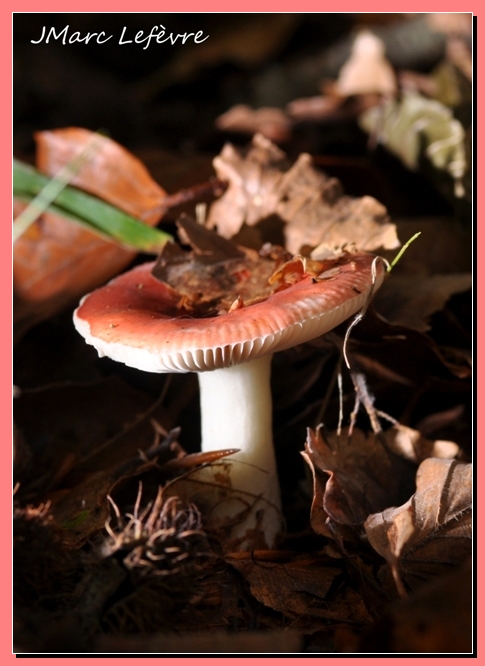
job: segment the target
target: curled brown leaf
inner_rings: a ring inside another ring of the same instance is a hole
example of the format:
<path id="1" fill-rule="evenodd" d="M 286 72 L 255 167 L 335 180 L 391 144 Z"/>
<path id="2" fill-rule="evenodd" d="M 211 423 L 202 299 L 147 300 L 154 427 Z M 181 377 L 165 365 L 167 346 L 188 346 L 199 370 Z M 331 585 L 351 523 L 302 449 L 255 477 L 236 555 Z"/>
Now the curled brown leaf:
<path id="1" fill-rule="evenodd" d="M 465 561 L 471 554 L 471 543 L 472 474 L 471 465 L 451 460 L 428 458 L 421 463 L 416 476 L 416 492 L 404 505 L 369 516 L 364 526 L 370 543 L 377 552 L 399 569 L 400 574 L 411 589 L 418 587 L 423 581 L 444 573 Z"/>
<path id="2" fill-rule="evenodd" d="M 388 450 L 378 435 L 372 434 L 367 435 L 355 428 L 351 437 L 345 429 L 340 436 L 335 433 L 324 435 L 321 429 L 315 433 L 309 429 L 303 457 L 310 466 L 314 477 L 314 495 L 311 512 L 311 523 L 314 530 L 318 533 L 333 537 L 338 533 L 345 539 L 360 534 L 362 526 L 370 513 L 375 513 L 373 507 L 382 506 L 381 510 L 389 506 L 398 504 L 412 493 L 414 481 L 414 467 L 405 460 Z"/>

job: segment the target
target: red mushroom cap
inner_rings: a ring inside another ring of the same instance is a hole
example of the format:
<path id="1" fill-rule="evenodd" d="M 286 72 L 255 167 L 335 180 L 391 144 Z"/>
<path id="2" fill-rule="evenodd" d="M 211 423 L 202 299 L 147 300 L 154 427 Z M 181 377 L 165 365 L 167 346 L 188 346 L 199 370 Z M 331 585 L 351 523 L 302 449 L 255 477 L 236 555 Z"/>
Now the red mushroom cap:
<path id="1" fill-rule="evenodd" d="M 152 276 L 153 263 L 144 264 L 116 278 L 107 285 L 84 297 L 74 315 L 74 323 L 80 334 L 97 349 L 99 354 L 124 363 L 129 366 L 152 372 L 182 372 L 211 370 L 237 364 L 311 340 L 329 331 L 359 310 L 365 303 L 372 285 L 372 266 L 375 256 L 367 254 L 356 254 L 349 257 L 347 261 L 314 279 L 307 277 L 293 285 L 270 295 L 266 300 L 218 316 L 194 318 L 179 310 L 172 290 Z M 382 283 L 384 275 L 383 262 L 377 262 L 375 289 Z"/>

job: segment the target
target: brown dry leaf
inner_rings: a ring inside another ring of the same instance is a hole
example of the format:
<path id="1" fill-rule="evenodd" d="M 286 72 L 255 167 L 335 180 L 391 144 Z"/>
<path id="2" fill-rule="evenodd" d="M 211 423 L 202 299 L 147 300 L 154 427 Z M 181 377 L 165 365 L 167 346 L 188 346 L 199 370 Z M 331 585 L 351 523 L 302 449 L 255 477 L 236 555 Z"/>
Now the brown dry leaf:
<path id="1" fill-rule="evenodd" d="M 414 488 L 414 466 L 385 447 L 378 436 L 374 434 L 366 434 L 356 428 L 350 438 L 346 428 L 339 437 L 336 433 L 324 436 L 320 428 L 316 433 L 309 429 L 305 449 L 302 455 L 312 470 L 314 481 L 314 495 L 311 512 L 311 525 L 316 532 L 333 538 L 337 532 L 344 538 L 352 539 L 371 513 L 375 513 L 377 505 L 383 508 L 398 504 L 410 496 Z"/>
<path id="2" fill-rule="evenodd" d="M 129 251 L 60 216 L 45 212 L 15 243 L 13 253 L 14 293 L 15 298 L 14 319 L 18 336 L 35 323 L 50 316 L 118 273 L 136 256 L 136 252 Z M 99 137 L 99 147 L 90 160 L 84 164 L 72 183 L 154 226 L 160 217 L 160 212 L 152 212 L 164 199 L 166 192 L 154 182 L 141 162 L 118 144 L 104 137 Z M 95 135 L 87 130 L 75 128 L 37 133 L 37 167 L 44 173 L 53 176 L 88 145 Z M 17 203 L 14 209 L 14 216 L 19 215 L 24 204 Z"/>
<path id="3" fill-rule="evenodd" d="M 280 285 L 281 280 L 270 282 L 273 273 L 286 260 L 292 257 L 281 248 L 270 248 L 264 253 L 239 247 L 184 215 L 177 222 L 179 236 L 182 242 L 191 246 L 193 251 L 187 252 L 174 243 L 166 243 L 152 271 L 153 276 L 170 287 L 177 302 L 177 307 L 184 310 L 190 315 L 204 316 L 228 312 L 265 299 Z M 302 273 L 302 263 L 298 262 Z"/>
<path id="4" fill-rule="evenodd" d="M 396 221 L 399 237 L 405 239 L 412 237 L 416 233 L 421 232 L 420 236 L 406 251 L 393 271 L 391 277 L 376 296 L 375 304 L 380 313 L 395 324 L 400 324 L 423 332 L 429 330 L 428 320 L 431 315 L 444 309 L 449 298 L 455 294 L 463 292 L 471 288 L 472 256 L 471 252 L 472 242 L 469 231 L 464 230 L 462 225 L 452 218 L 438 217 L 424 217 L 413 219 L 402 219 Z M 391 253 L 383 253 L 388 260 L 392 260 Z"/>
<path id="5" fill-rule="evenodd" d="M 376 93 L 347 97 L 341 97 L 333 90 L 333 84 L 324 86 L 323 94 L 319 96 L 304 98 L 298 98 L 288 103 L 285 110 L 289 117 L 295 122 L 327 122 L 344 123 L 353 120 L 366 110 L 371 107 L 379 104 L 381 97 Z"/>
<path id="6" fill-rule="evenodd" d="M 177 222 L 179 237 L 183 243 L 192 247 L 192 251 L 187 252 L 174 243 L 166 243 L 157 261 L 151 269 L 151 275 L 164 284 L 169 290 L 174 315 L 177 311 L 188 316 L 212 316 L 231 312 L 261 302 L 309 277 L 316 281 L 334 277 L 342 270 L 341 266 L 349 263 L 353 256 L 343 250 L 331 259 L 319 261 L 299 256 L 293 257 L 282 247 L 265 243 L 259 252 L 237 245 L 184 215 Z"/>
<path id="7" fill-rule="evenodd" d="M 119 144 L 106 137 L 96 137 L 95 150 L 89 160 L 85 163 L 70 183 L 98 197 L 139 219 L 143 219 L 148 224 L 153 225 L 159 220 L 160 214 L 149 211 L 159 208 L 167 193 L 151 177 L 144 165 L 133 155 Z M 54 177 L 61 168 L 87 147 L 96 135 L 91 131 L 80 128 L 68 128 L 39 132 L 35 135 L 37 150 L 36 162 L 40 171 Z"/>
<path id="8" fill-rule="evenodd" d="M 398 565 L 399 573 L 412 590 L 418 587 L 426 580 L 440 575 L 463 562 L 471 555 L 471 535 L 472 470 L 470 464 L 433 458 L 428 458 L 421 463 L 416 476 L 416 492 L 404 505 L 369 516 L 364 525 L 370 543 L 376 551 L 386 559 Z"/>
<path id="9" fill-rule="evenodd" d="M 55 214 L 49 213 L 41 216 L 14 244 L 13 254 L 14 316 L 15 333 L 18 338 L 29 328 L 36 323 L 51 316 L 118 273 L 131 262 L 136 253 L 128 251 L 114 243 L 104 240 L 81 226 Z M 15 201 L 14 216 L 18 215 L 26 205 Z"/>
<path id="10" fill-rule="evenodd" d="M 427 23 L 434 30 L 432 31 L 443 33 L 447 35 L 458 35 L 471 36 L 472 30 L 472 23 L 473 19 L 471 13 L 462 13 L 458 12 L 454 13 L 440 12 L 427 13 L 425 17 Z"/>
<path id="11" fill-rule="evenodd" d="M 397 454 L 402 456 L 416 463 L 420 463 L 427 458 L 453 459 L 459 454 L 460 450 L 457 444 L 451 441 L 439 440 L 432 441 L 426 438 L 418 431 L 400 424 L 396 424 L 391 428 L 383 433 L 385 439 L 388 447 Z"/>
<path id="12" fill-rule="evenodd" d="M 239 571 L 249 583 L 251 593 L 255 598 L 266 606 L 293 618 L 299 616 L 326 617 L 328 612 L 324 601 L 336 576 L 341 575 L 341 569 L 329 565 L 328 561 L 317 559 L 306 560 L 290 559 L 285 562 L 272 562 L 265 558 L 259 560 L 257 551 L 252 553 L 242 554 L 240 558 L 227 557 L 226 561 Z"/>
<path id="13" fill-rule="evenodd" d="M 322 95 L 317 97 L 295 99 L 288 104 L 286 110 L 291 119 L 298 121 L 327 121 L 331 119 L 343 121 L 355 118 L 369 108 L 380 104 L 383 96 L 393 96 L 397 90 L 397 83 L 395 74 L 391 65 L 384 56 L 385 46 L 381 39 L 365 29 L 355 39 L 349 59 L 340 70 L 338 79 L 334 82 L 325 80 L 321 83 Z"/>
<path id="14" fill-rule="evenodd" d="M 270 140 L 279 143 L 284 142 L 290 138 L 291 122 L 285 112 L 278 108 L 274 107 L 262 107 L 258 109 L 253 109 L 245 104 L 240 104 L 233 107 L 216 119 L 216 128 L 222 131 L 237 132 L 246 133 L 252 135 L 259 132 Z"/>
<path id="15" fill-rule="evenodd" d="M 417 386 L 422 386 L 424 375 L 435 382 L 445 382 L 448 394 L 453 388 L 449 380 L 455 377 L 463 379 L 471 377 L 471 360 L 464 355 L 458 353 L 454 356 L 445 356 L 443 352 L 433 340 L 425 334 L 403 326 L 391 324 L 378 314 L 371 304 L 364 319 L 353 329 L 350 349 L 358 353 L 358 361 L 366 372 L 371 372 L 376 363 L 382 367 L 391 371 Z M 461 384 L 455 384 L 459 393 L 468 392 L 468 386 Z"/>
<path id="16" fill-rule="evenodd" d="M 464 292 L 472 288 L 472 274 L 461 274 L 435 275 L 429 277 L 405 275 L 393 275 L 382 290 L 376 295 L 376 306 L 380 313 L 393 324 L 402 325 L 423 332 L 430 330 L 429 318 L 434 314 L 442 310 L 449 299 L 455 294 Z"/>
<path id="17" fill-rule="evenodd" d="M 356 38 L 352 47 L 351 55 L 340 71 L 338 80 L 335 85 L 335 91 L 342 96 L 358 95 L 372 93 L 379 93 L 385 95 L 393 95 L 397 90 L 396 78 L 392 67 L 385 57 L 385 46 L 382 40 L 368 31 L 362 31 Z"/>
<path id="18" fill-rule="evenodd" d="M 339 112 L 343 104 L 343 100 L 339 96 L 325 95 L 295 99 L 287 104 L 286 111 L 291 118 L 296 121 L 303 121 L 316 120 L 320 121 L 327 118 L 336 118 L 340 117 Z"/>
<path id="19" fill-rule="evenodd" d="M 253 226 L 264 220 L 275 216 L 285 223 L 284 233 L 288 250 L 295 255 L 304 247 L 314 248 L 323 244 L 333 249 L 352 242 L 360 250 L 373 251 L 380 247 L 391 249 L 399 245 L 394 225 L 389 223 L 386 208 L 372 197 L 353 198 L 343 195 L 340 182 L 336 178 L 331 178 L 313 168 L 311 155 L 303 153 L 291 167 L 287 162 L 285 154 L 261 134 L 256 134 L 249 149 L 243 154 L 228 143 L 213 161 L 218 178 L 229 182 L 228 188 L 222 197 L 211 206 L 207 221 L 208 228 L 217 227 L 219 233 L 226 238 L 231 238 L 239 232 L 244 224 Z"/>

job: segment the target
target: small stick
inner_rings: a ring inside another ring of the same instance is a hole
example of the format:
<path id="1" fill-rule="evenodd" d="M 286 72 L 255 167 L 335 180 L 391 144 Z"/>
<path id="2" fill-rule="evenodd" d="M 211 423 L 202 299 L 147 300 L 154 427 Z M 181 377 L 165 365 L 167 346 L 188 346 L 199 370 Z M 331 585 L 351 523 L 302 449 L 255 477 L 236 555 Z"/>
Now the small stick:
<path id="1" fill-rule="evenodd" d="M 178 206 L 194 201 L 198 201 L 206 196 L 211 196 L 218 197 L 222 195 L 228 187 L 228 182 L 214 178 L 206 182 L 192 186 L 192 187 L 180 190 L 174 194 L 168 195 L 164 198 L 160 205 L 144 213 L 143 217 L 156 212 L 166 213 L 169 210 Z"/>

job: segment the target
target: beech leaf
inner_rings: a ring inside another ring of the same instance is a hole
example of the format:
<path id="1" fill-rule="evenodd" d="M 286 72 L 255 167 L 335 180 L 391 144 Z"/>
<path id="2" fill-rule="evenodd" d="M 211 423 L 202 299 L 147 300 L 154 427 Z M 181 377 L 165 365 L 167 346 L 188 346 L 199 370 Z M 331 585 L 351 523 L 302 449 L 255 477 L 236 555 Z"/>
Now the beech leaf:
<path id="1" fill-rule="evenodd" d="M 148 252 L 157 252 L 172 237 L 167 234 L 144 224 L 125 212 L 99 199 L 73 187 L 65 186 L 57 195 L 54 200 L 55 205 L 54 212 L 61 213 L 66 213 L 66 221 L 78 221 L 85 226 L 107 238 L 127 247 Z M 30 166 L 14 160 L 14 194 L 30 196 L 40 194 L 51 180 Z"/>
<path id="2" fill-rule="evenodd" d="M 428 578 L 436 576 L 465 561 L 471 555 L 471 507 L 472 479 L 471 465 L 457 461 L 428 458 L 421 463 L 416 476 L 416 492 L 404 505 L 369 516 L 364 525 L 369 541 L 373 548 L 387 560 L 398 559 L 400 573 L 412 590 Z"/>
<path id="3" fill-rule="evenodd" d="M 342 572 L 339 568 L 329 566 L 320 559 L 306 561 L 300 560 L 284 562 L 258 561 L 257 552 L 253 554 L 245 554 L 245 558 L 237 558 L 227 557 L 226 561 L 239 571 L 249 583 L 251 593 L 255 598 L 266 606 L 291 617 L 303 615 L 317 617 L 329 615 L 325 607 L 320 607 L 327 594 L 336 576 Z"/>
<path id="4" fill-rule="evenodd" d="M 152 226 L 160 219 L 160 212 L 146 212 L 164 200 L 165 191 L 152 180 L 141 163 L 127 151 L 116 143 L 104 137 L 99 137 L 92 160 L 85 162 L 71 182 L 103 200 L 75 191 L 80 201 L 76 210 L 44 212 L 14 244 L 13 255 L 14 290 L 15 305 L 14 310 L 15 333 L 18 338 L 35 323 L 52 315 L 103 283 L 126 267 L 136 255 L 136 250 L 123 247 L 72 221 L 69 216 L 80 217 L 86 221 L 87 197 L 98 205 L 122 215 L 122 219 L 143 216 L 146 223 Z M 36 174 L 45 183 L 48 176 L 53 177 L 91 143 L 95 134 L 83 129 L 68 129 L 37 133 L 37 167 L 46 175 Z M 34 196 L 42 185 L 37 185 L 31 190 L 17 183 L 24 195 Z M 14 216 L 20 214 L 26 203 L 18 200 L 14 204 Z M 146 232 L 163 239 L 163 234 L 140 224 Z M 92 214 L 91 221 L 100 222 L 97 207 Z M 24 170 L 19 175 L 32 179 L 32 168 L 28 173 Z"/>
<path id="5" fill-rule="evenodd" d="M 321 428 L 315 433 L 309 428 L 303 457 L 310 466 L 314 477 L 314 495 L 311 513 L 311 525 L 316 532 L 333 538 L 336 531 L 345 538 L 352 539 L 352 534 L 359 533 L 369 514 L 377 512 L 375 507 L 380 506 L 382 511 L 387 506 L 399 504 L 413 492 L 413 468 L 407 461 L 388 450 L 376 434 L 367 435 L 356 428 L 350 437 L 347 429 L 339 436 L 335 433 L 323 435 Z"/>
<path id="6" fill-rule="evenodd" d="M 145 166 L 132 154 L 118 143 L 106 137 L 100 137 L 100 142 L 96 146 L 96 151 L 72 180 L 71 184 L 102 199 L 136 218 L 143 219 L 151 226 L 160 219 L 160 212 L 155 212 L 163 203 L 166 193 L 151 177 Z M 37 165 L 42 172 L 52 177 L 87 146 L 95 133 L 82 128 L 71 127 L 35 133 L 37 148 Z"/>
<path id="7" fill-rule="evenodd" d="M 396 424 L 383 434 L 389 448 L 397 454 L 402 456 L 416 463 L 420 463 L 427 458 L 431 458 L 454 459 L 458 454 L 460 449 L 454 442 L 443 440 L 430 440 L 426 438 L 418 431 L 400 424 Z"/>
<path id="8" fill-rule="evenodd" d="M 228 143 L 213 162 L 218 178 L 229 182 L 228 188 L 221 198 L 212 204 L 207 220 L 207 227 L 212 228 L 217 227 L 219 233 L 226 238 L 231 238 L 239 232 L 244 224 L 252 226 L 275 216 L 284 224 L 284 234 L 288 251 L 295 254 L 306 248 L 314 248 L 323 244 L 331 249 L 352 243 L 360 250 L 373 251 L 381 247 L 391 249 L 398 247 L 399 243 L 394 225 L 389 222 L 386 208 L 370 195 L 359 198 L 344 196 L 340 182 L 335 178 L 331 178 L 314 168 L 310 154 L 302 153 L 293 165 L 289 164 L 284 153 L 261 134 L 255 134 L 248 150 L 242 153 Z"/>

